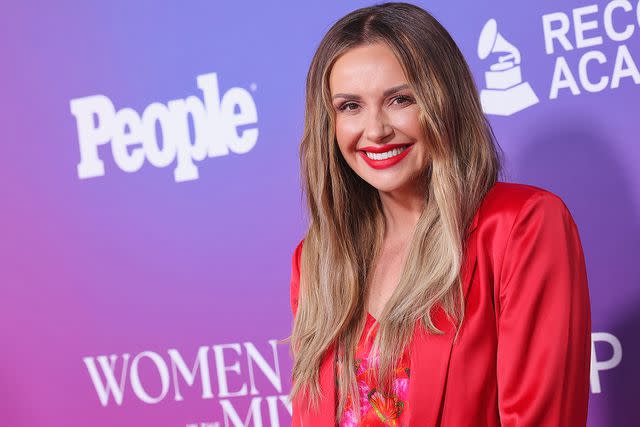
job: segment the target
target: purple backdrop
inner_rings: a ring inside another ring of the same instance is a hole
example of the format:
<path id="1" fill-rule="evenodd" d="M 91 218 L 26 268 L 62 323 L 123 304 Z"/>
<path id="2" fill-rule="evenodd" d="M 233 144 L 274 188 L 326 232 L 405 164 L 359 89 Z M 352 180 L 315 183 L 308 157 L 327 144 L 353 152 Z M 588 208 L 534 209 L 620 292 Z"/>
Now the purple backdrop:
<path id="1" fill-rule="evenodd" d="M 290 334 L 289 279 L 292 250 L 306 229 L 296 161 L 303 120 L 304 84 L 309 61 L 322 35 L 339 16 L 372 2 L 131 2 L 116 0 L 108 2 L 18 2 L 0 4 L 3 142 L 0 146 L 2 218 L 0 289 L 0 424 L 15 426 L 181 426 L 290 425 L 288 345 L 276 343 Z M 468 1 L 464 2 L 419 2 L 447 27 L 461 47 L 486 98 L 486 111 L 507 157 L 508 180 L 542 186 L 562 196 L 578 223 L 586 255 L 592 302 L 593 349 L 589 427 L 640 425 L 634 390 L 639 382 L 640 228 L 640 146 L 637 135 L 640 100 L 640 7 L 638 2 L 549 2 Z"/>

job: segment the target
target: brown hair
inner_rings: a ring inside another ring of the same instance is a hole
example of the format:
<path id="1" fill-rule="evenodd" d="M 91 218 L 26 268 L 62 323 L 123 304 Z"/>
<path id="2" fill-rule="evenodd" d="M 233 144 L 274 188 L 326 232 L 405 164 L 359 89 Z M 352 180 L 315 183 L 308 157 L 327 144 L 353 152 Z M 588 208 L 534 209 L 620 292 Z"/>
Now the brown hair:
<path id="1" fill-rule="evenodd" d="M 419 118 L 428 146 L 430 161 L 424 173 L 424 208 L 410 243 L 406 262 L 399 283 L 382 312 L 374 345 L 380 356 L 379 383 L 383 389 L 389 390 L 392 369 L 410 341 L 416 321 L 420 318 L 430 333 L 442 333 L 432 322 L 430 314 L 434 305 L 439 303 L 459 328 L 463 320 L 464 305 L 459 278 L 467 229 L 483 197 L 497 180 L 501 167 L 501 155 L 492 130 L 483 113 L 472 75 L 460 50 L 446 29 L 424 9 L 407 3 L 385 3 L 355 10 L 337 21 L 322 39 L 311 62 L 307 77 L 304 131 L 300 147 L 301 174 L 308 208 L 309 224 L 302 251 L 299 302 L 291 336 L 291 347 L 294 356 L 292 398 L 304 389 L 308 391 L 308 403 L 315 406 L 321 397 L 318 374 L 322 356 L 332 343 L 337 343 L 337 359 L 344 368 L 336 375 L 340 398 L 336 416 L 342 414 L 348 393 L 359 415 L 359 401 L 353 362 L 356 347 L 364 327 L 366 288 L 372 266 L 381 246 L 385 223 L 378 191 L 359 177 L 347 164 L 337 147 L 333 111 L 329 89 L 329 74 L 337 58 L 351 48 L 374 43 L 385 43 L 391 48 L 401 65 L 419 107 Z"/>

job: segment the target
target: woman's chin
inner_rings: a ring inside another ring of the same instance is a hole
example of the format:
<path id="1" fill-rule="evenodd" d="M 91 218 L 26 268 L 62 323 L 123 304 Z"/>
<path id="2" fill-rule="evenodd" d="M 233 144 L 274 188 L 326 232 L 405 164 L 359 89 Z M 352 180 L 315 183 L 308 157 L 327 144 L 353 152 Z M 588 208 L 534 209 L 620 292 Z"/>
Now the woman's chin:
<path id="1" fill-rule="evenodd" d="M 383 182 L 370 182 L 369 183 L 380 192 L 387 193 L 391 193 L 396 192 L 401 189 L 406 188 L 407 182 L 402 181 L 392 182 L 387 181 Z"/>

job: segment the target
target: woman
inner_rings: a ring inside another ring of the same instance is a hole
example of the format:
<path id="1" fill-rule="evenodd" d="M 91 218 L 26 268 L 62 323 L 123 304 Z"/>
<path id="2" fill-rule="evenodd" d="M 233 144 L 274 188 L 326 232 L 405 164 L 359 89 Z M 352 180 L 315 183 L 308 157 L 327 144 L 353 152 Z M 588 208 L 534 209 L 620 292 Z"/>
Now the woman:
<path id="1" fill-rule="evenodd" d="M 590 307 L 584 259 L 577 227 L 561 198 L 538 187 L 498 181 L 501 163 L 491 129 L 483 114 L 471 73 L 458 47 L 444 28 L 424 9 L 405 3 L 389 3 L 358 9 L 338 21 L 326 34 L 314 55 L 307 78 L 305 130 L 300 149 L 301 167 L 310 218 L 308 231 L 293 253 L 291 300 L 294 317 L 291 346 L 294 358 L 292 398 L 293 426 L 582 426 L 586 424 L 590 354 Z"/>

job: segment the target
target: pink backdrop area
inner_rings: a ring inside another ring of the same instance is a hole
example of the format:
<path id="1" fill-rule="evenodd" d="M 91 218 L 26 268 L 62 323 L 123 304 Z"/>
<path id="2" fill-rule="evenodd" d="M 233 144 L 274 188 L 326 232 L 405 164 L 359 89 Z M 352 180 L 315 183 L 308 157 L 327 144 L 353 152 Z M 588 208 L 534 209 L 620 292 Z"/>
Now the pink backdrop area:
<path id="1" fill-rule="evenodd" d="M 118 0 L 107 2 L 13 2 L 0 5 L 0 52 L 2 56 L 0 208 L 0 424 L 10 426 L 289 426 L 290 359 L 287 344 L 278 342 L 290 334 L 289 279 L 292 251 L 305 229 L 297 156 L 302 129 L 306 70 L 319 40 L 333 22 L 351 10 L 373 3 L 360 1 L 271 2 L 129 2 Z M 587 261 L 592 303 L 593 349 L 589 427 L 640 426 L 635 392 L 640 381 L 640 262 L 640 183 L 638 121 L 640 105 L 640 14 L 638 1 L 509 2 L 505 1 L 419 2 L 450 30 L 469 62 L 480 90 L 492 88 L 485 75 L 500 54 L 478 57 L 479 34 L 487 21 L 494 18 L 500 35 L 521 54 L 521 79 L 536 94 L 537 102 L 506 115 L 487 113 L 507 157 L 507 179 L 544 187 L 563 197 L 579 227 Z"/>

